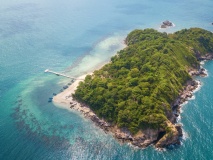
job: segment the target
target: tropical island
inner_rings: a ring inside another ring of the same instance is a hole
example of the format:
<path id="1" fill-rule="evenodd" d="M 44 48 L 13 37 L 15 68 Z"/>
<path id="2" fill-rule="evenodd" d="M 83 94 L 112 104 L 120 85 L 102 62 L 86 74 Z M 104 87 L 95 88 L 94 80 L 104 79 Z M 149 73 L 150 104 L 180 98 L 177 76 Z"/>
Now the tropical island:
<path id="1" fill-rule="evenodd" d="M 180 105 L 185 101 L 192 96 L 192 92 L 196 89 L 199 83 L 193 79 L 193 75 L 205 75 L 205 70 L 200 66 L 200 61 L 205 60 L 209 60 L 213 58 L 213 33 L 199 28 L 192 28 L 179 31 L 172 34 L 162 33 L 153 29 L 135 30 L 129 33 L 125 41 L 128 46 L 112 57 L 110 62 L 92 74 L 86 76 L 84 80 L 76 82 L 68 88 L 67 93 L 62 93 L 54 97 L 53 101 L 57 102 L 68 103 L 71 108 L 78 109 L 103 129 L 111 133 L 118 139 L 123 142 L 128 142 L 135 146 L 143 148 L 153 144 L 158 148 L 166 147 L 172 144 L 180 144 L 180 138 L 182 135 L 181 125 L 176 124 L 179 113 Z M 67 98 L 66 94 L 73 94 Z"/>

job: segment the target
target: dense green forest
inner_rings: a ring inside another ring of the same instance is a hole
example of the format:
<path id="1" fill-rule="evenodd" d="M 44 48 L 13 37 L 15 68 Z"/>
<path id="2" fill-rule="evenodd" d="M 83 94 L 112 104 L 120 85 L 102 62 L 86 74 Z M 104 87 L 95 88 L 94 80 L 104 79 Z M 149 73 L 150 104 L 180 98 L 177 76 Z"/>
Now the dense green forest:
<path id="1" fill-rule="evenodd" d="M 167 127 L 165 122 L 168 121 L 168 116 L 171 111 L 171 103 L 178 97 L 179 93 L 186 81 L 192 79 L 188 73 L 188 69 L 193 68 L 199 69 L 199 63 L 195 55 L 195 52 L 199 52 L 200 54 L 213 53 L 213 35 L 211 32 L 197 28 L 193 28 L 191 29 L 185 29 L 172 34 L 162 33 L 153 29 L 137 30 L 132 31 L 127 37 L 126 40 L 127 47 L 119 52 L 113 57 L 111 59 L 110 63 L 106 64 L 102 69 L 95 71 L 93 75 L 88 75 L 83 82 L 80 83 L 76 91 L 73 95 L 77 100 L 90 106 L 91 109 L 101 118 L 119 127 L 127 127 L 134 135 L 139 129 L 150 128 L 165 128 Z"/>

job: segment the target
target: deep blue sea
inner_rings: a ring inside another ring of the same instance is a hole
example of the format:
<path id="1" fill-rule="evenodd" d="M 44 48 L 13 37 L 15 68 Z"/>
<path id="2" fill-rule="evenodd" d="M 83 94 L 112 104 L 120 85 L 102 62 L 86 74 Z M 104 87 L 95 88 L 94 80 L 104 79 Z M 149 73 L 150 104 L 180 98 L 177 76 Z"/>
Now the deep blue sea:
<path id="1" fill-rule="evenodd" d="M 199 78 L 202 83 L 200 90 L 196 92 L 194 98 L 183 106 L 180 121 L 183 125 L 184 135 L 181 146 L 165 151 L 157 151 L 151 146 L 142 150 L 133 148 L 127 144 L 120 144 L 110 135 L 106 134 L 92 123 L 77 112 L 62 109 L 48 102 L 49 98 L 60 91 L 70 80 L 43 72 L 46 68 L 73 76 L 78 76 L 92 70 L 99 65 L 109 61 L 110 57 L 125 46 L 123 41 L 130 30 L 137 29 L 153 28 L 161 31 L 172 32 L 185 28 L 198 27 L 213 31 L 213 0 L 189 0 L 185 1 L 175 0 L 136 0 L 132 1 L 110 0 L 106 1 L 100 0 L 7 0 L 0 0 L 0 160 L 125 160 L 168 160 L 172 159 L 179 160 L 208 160 L 213 159 L 213 105 L 212 101 L 213 89 L 213 61 L 206 62 L 204 66 L 208 71 L 208 78 Z M 159 29 L 160 23 L 167 19 L 175 23 L 176 27 L 167 29 Z"/>

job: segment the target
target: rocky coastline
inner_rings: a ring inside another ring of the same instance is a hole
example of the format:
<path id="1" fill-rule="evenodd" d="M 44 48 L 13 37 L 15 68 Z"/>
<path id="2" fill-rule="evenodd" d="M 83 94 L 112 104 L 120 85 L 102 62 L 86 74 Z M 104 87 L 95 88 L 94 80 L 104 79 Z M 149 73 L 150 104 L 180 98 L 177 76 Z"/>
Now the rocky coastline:
<path id="1" fill-rule="evenodd" d="M 136 135 L 132 135 L 126 128 L 119 128 L 101 119 L 87 106 L 74 100 L 70 103 L 70 108 L 76 110 L 80 111 L 84 116 L 94 122 L 95 125 L 99 127 L 105 131 L 105 133 L 109 133 L 113 135 L 119 142 L 124 143 L 129 143 L 135 147 L 144 148 L 152 144 L 154 144 L 156 148 L 163 148 L 169 146 L 167 145 L 176 144 L 180 144 L 180 138 L 183 134 L 182 133 L 181 125 L 179 124 L 174 124 L 169 121 L 167 121 L 167 126 L 169 126 L 171 130 L 170 134 L 166 134 L 166 131 L 163 129 L 156 129 L 158 130 L 152 129 L 140 130 Z M 79 106 L 80 103 L 80 108 Z"/>
<path id="2" fill-rule="evenodd" d="M 136 135 L 132 135 L 126 128 L 119 128 L 99 118 L 89 107 L 82 103 L 80 103 L 74 100 L 70 103 L 70 108 L 73 109 L 80 111 L 86 118 L 88 118 L 93 121 L 96 125 L 102 129 L 107 133 L 111 133 L 119 142 L 124 143 L 129 143 L 135 147 L 144 148 L 152 144 L 157 148 L 164 148 L 170 145 L 175 144 L 180 144 L 180 137 L 182 137 L 183 136 L 182 129 L 180 124 L 176 124 L 177 120 L 178 115 L 179 117 L 181 105 L 182 104 L 190 98 L 192 97 L 192 92 L 197 88 L 199 84 L 197 81 L 192 80 L 187 82 L 187 84 L 184 88 L 180 95 L 172 107 L 172 111 L 173 111 L 172 115 L 170 115 L 170 121 L 167 121 L 167 125 L 171 130 L 170 134 L 166 134 L 166 131 L 163 129 L 148 129 L 139 131 Z M 76 104 L 80 104 L 81 107 L 75 107 L 79 105 Z"/>

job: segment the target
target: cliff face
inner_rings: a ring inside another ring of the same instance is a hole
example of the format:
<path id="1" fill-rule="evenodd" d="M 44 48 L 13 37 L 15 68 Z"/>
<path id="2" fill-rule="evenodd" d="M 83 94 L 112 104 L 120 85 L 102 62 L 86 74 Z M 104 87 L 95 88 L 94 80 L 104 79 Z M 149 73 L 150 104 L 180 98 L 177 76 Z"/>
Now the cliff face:
<path id="1" fill-rule="evenodd" d="M 169 127 L 170 131 L 167 131 L 163 137 L 159 139 L 155 145 L 157 148 L 163 148 L 168 146 L 172 144 L 180 144 L 180 136 L 182 136 L 182 130 L 180 126 L 181 125 L 177 125 L 177 126 L 172 124 L 172 123 L 168 121 L 167 126 Z"/>
<path id="2" fill-rule="evenodd" d="M 140 130 L 137 134 L 133 136 L 129 133 L 123 132 L 122 130 L 118 130 L 115 132 L 115 136 L 116 138 L 121 140 L 124 142 L 128 141 L 133 145 L 142 148 L 144 148 L 150 145 L 151 144 L 155 144 L 157 148 L 162 148 L 172 144 L 177 144 L 175 143 L 179 142 L 179 136 L 178 132 L 174 126 L 173 129 L 171 132 L 172 137 L 167 136 L 166 131 L 163 129 L 158 130 L 154 129 L 150 129 Z"/>
<path id="3" fill-rule="evenodd" d="M 151 129 L 141 130 L 135 135 L 131 135 L 131 133 L 125 129 L 116 129 L 114 136 L 118 139 L 122 141 L 123 142 L 129 142 L 133 145 L 141 148 L 144 148 L 148 146 L 157 140 L 159 133 L 159 131 L 157 130 Z"/>
<path id="4" fill-rule="evenodd" d="M 169 121 L 167 121 L 167 130 L 163 129 L 164 128 L 158 129 L 148 129 L 140 130 L 136 135 L 132 135 L 130 131 L 128 129 L 124 128 L 119 128 L 116 126 L 112 126 L 101 120 L 93 117 L 92 120 L 103 129 L 108 132 L 109 130 L 112 134 L 113 132 L 114 137 L 120 141 L 120 142 L 124 143 L 128 142 L 135 146 L 142 148 L 144 148 L 152 144 L 153 144 L 158 148 L 163 148 L 173 144 L 180 144 L 180 137 L 182 136 L 182 132 L 181 125 L 175 124 L 173 124 Z"/>
<path id="5" fill-rule="evenodd" d="M 135 146 L 142 148 L 144 148 L 152 144 L 153 144 L 158 148 L 163 148 L 173 144 L 180 144 L 180 137 L 182 136 L 182 132 L 181 125 L 173 124 L 169 121 L 167 121 L 167 130 L 163 129 L 164 128 L 158 129 L 146 129 L 138 131 L 137 134 L 133 135 L 131 133 L 128 129 L 124 128 L 119 128 L 116 126 L 111 125 L 104 121 L 100 119 L 95 115 L 94 114 L 90 114 L 89 118 L 97 125 L 101 128 L 105 130 L 107 132 L 111 132 L 114 136 L 117 139 L 121 142 L 124 143 L 128 142 Z"/>

